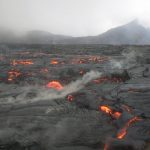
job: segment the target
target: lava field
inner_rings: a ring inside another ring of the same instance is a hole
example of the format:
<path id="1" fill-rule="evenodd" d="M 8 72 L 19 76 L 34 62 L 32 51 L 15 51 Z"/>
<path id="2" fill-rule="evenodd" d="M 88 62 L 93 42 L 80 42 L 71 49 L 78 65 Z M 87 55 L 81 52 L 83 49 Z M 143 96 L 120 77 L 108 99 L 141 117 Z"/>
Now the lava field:
<path id="1" fill-rule="evenodd" d="M 68 46 L 60 45 L 0 45 L 0 150 L 150 150 L 150 46 L 130 46 L 92 45 L 72 45 Z"/>

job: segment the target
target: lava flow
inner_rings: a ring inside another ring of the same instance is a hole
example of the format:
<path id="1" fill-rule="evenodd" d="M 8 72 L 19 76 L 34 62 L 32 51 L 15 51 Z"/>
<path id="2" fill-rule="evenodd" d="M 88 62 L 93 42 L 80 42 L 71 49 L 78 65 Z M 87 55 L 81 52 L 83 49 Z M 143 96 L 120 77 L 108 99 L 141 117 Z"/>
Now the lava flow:
<path id="1" fill-rule="evenodd" d="M 74 98 L 73 95 L 68 95 L 67 98 L 68 101 L 71 102 L 75 99 Z"/>
<path id="2" fill-rule="evenodd" d="M 117 135 L 118 140 L 119 139 L 123 139 L 127 133 L 127 130 L 129 126 L 137 121 L 140 121 L 142 119 L 138 117 L 133 117 L 135 118 L 131 118 L 125 125 Z"/>
<path id="3" fill-rule="evenodd" d="M 32 60 L 13 60 L 11 64 L 14 66 L 19 65 L 32 65 L 33 64 Z"/>
<path id="4" fill-rule="evenodd" d="M 113 111 L 112 109 L 107 106 L 99 106 L 99 109 L 103 112 L 108 113 L 106 114 L 112 115 L 110 116 L 116 119 L 120 119 L 119 118 L 121 115 L 121 113 L 117 111 Z"/>
<path id="5" fill-rule="evenodd" d="M 52 81 L 48 83 L 47 86 L 48 88 L 52 88 L 58 90 L 62 90 L 63 88 L 63 86 L 61 85 L 62 84 L 57 81 Z"/>
<path id="6" fill-rule="evenodd" d="M 55 65 L 57 65 L 59 62 L 56 60 L 51 60 L 50 64 Z"/>
<path id="7" fill-rule="evenodd" d="M 20 76 L 22 74 L 17 70 L 12 70 L 8 72 L 8 81 L 12 81 L 16 78 Z"/>

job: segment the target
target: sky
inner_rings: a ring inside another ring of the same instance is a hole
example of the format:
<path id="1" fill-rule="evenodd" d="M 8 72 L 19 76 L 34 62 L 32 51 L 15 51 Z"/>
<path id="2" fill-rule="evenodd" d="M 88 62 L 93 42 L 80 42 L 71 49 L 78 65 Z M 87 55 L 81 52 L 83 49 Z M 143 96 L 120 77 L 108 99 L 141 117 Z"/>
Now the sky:
<path id="1" fill-rule="evenodd" d="M 6 28 L 21 32 L 32 30 L 41 30 L 50 32 L 56 34 L 60 34 L 73 36 L 77 37 L 80 36 L 84 36 L 97 35 L 106 31 L 111 28 L 119 26 L 127 23 L 137 18 L 143 26 L 150 27 L 150 0 L 0 0 L 0 27 Z"/>

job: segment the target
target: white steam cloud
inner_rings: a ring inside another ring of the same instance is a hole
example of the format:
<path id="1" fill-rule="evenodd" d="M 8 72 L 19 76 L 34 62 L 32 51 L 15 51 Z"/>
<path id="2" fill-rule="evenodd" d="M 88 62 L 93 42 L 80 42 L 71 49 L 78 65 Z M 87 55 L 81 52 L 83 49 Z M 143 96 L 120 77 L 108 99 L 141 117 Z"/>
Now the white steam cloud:
<path id="1" fill-rule="evenodd" d="M 89 71 L 91 72 L 87 72 L 82 78 L 72 82 L 65 86 L 64 87 L 62 90 L 58 91 L 51 89 L 47 89 L 39 87 L 24 87 L 23 90 L 22 94 L 18 95 L 16 98 L 10 97 L 6 99 L 2 99 L 4 100 L 0 102 L 3 103 L 31 103 L 36 101 L 45 100 L 52 100 L 62 98 L 68 95 L 68 94 L 76 92 L 80 90 L 85 87 L 86 84 L 92 80 L 97 78 L 101 76 L 102 74 L 101 72 L 95 71 Z M 36 95 L 34 98 L 27 98 L 28 93 L 31 93 L 32 91 L 37 94 Z"/>
<path id="2" fill-rule="evenodd" d="M 139 55 L 140 58 L 142 55 L 142 54 L 136 51 L 129 49 L 129 52 L 124 52 L 123 51 L 122 56 L 125 58 L 120 60 L 113 59 L 110 61 L 110 65 L 112 69 L 127 69 L 132 67 L 136 65 L 137 61 L 136 59 Z"/>
<path id="3" fill-rule="evenodd" d="M 101 76 L 102 73 L 101 73 L 97 71 L 91 71 L 87 73 L 82 77 L 82 78 L 70 83 L 71 84 L 66 85 L 63 89 L 64 90 L 58 91 L 51 91 L 47 90 L 43 92 L 38 93 L 38 96 L 35 98 L 31 100 L 33 101 L 37 101 L 42 99 L 43 100 L 51 100 L 65 97 L 66 96 L 71 93 L 76 92 L 82 89 L 82 87 L 83 89 L 85 85 L 92 80 L 97 78 Z"/>

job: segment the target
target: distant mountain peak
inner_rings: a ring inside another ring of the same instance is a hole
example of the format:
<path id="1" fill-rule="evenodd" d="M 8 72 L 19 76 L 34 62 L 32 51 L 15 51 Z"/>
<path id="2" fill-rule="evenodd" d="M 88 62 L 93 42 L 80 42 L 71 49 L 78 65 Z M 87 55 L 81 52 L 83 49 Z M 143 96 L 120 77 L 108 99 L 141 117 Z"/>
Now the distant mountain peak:
<path id="1" fill-rule="evenodd" d="M 111 44 L 115 45 L 128 44 L 132 45 L 133 44 L 142 45 L 146 44 L 150 45 L 150 29 L 145 27 L 142 25 L 140 23 L 138 19 L 134 19 L 128 23 L 118 27 L 113 28 L 101 34 L 96 36 L 80 37 L 75 37 L 60 35 L 50 33 L 45 31 L 35 30 L 29 32 L 21 37 L 18 37 L 14 35 L 10 32 L 4 32 L 4 30 L 0 30 L 0 43 L 18 43 L 37 44 Z"/>
<path id="2" fill-rule="evenodd" d="M 139 24 L 139 20 L 137 18 L 133 20 L 129 23 L 138 24 Z"/>
<path id="3" fill-rule="evenodd" d="M 131 26 L 137 26 L 138 25 L 139 27 L 140 23 L 139 25 L 139 20 L 137 19 L 135 19 L 133 20 L 126 24 L 126 25 Z"/>

